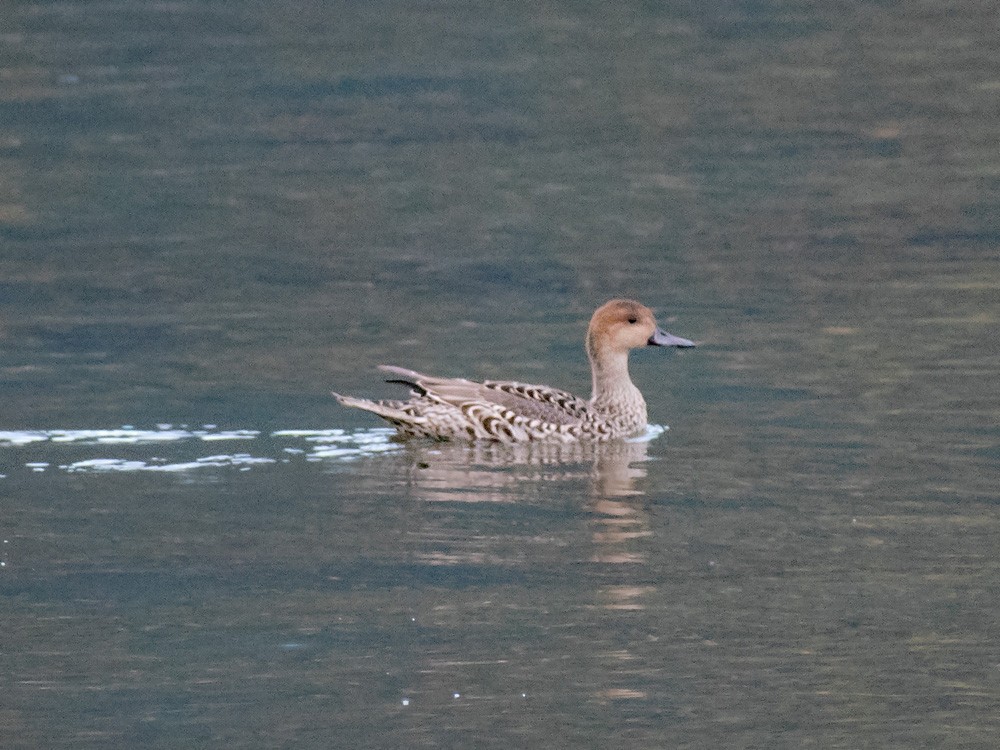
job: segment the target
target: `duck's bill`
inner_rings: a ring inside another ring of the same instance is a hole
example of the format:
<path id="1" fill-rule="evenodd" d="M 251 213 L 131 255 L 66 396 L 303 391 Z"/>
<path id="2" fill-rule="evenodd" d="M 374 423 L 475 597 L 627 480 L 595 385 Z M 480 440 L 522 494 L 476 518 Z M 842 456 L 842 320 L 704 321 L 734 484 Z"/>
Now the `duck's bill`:
<path id="1" fill-rule="evenodd" d="M 647 342 L 649 346 L 664 346 L 686 348 L 697 346 L 692 341 L 679 337 L 657 328 L 654 333 Z"/>

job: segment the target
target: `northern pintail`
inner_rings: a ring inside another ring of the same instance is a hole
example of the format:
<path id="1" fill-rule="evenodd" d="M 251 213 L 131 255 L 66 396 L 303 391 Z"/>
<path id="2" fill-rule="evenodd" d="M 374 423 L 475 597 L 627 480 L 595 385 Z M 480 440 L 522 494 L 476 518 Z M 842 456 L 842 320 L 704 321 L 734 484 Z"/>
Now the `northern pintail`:
<path id="1" fill-rule="evenodd" d="M 586 348 L 592 371 L 593 392 L 590 401 L 548 386 L 505 381 L 474 382 L 465 379 L 433 377 L 400 367 L 384 365 L 378 368 L 394 376 L 387 381 L 412 386 L 410 400 L 368 400 L 333 393 L 341 404 L 373 412 L 395 426 L 401 437 L 427 437 L 435 439 L 491 440 L 514 443 L 542 440 L 603 440 L 640 434 L 647 426 L 646 402 L 628 375 L 628 351 L 642 346 L 693 347 L 695 343 L 660 330 L 650 309 L 633 300 L 614 299 L 595 310 L 586 335 Z"/>

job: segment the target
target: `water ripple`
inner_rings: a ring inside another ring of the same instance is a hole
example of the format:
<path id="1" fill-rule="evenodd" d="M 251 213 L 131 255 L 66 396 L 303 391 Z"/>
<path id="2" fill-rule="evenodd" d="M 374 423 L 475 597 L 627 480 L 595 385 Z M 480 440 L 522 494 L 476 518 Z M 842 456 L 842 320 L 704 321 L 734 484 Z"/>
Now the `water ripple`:
<path id="1" fill-rule="evenodd" d="M 18 465 L 17 452 L 32 453 L 19 464 L 33 473 L 44 473 L 52 468 L 69 473 L 149 472 L 186 472 L 209 468 L 229 468 L 244 471 L 257 467 L 301 460 L 312 462 L 353 460 L 361 457 L 400 450 L 400 445 L 390 440 L 394 430 L 384 428 L 350 431 L 339 429 L 316 430 L 288 429 L 267 433 L 252 429 L 220 430 L 214 424 L 195 429 L 183 425 L 160 424 L 154 429 L 141 429 L 129 426 L 113 429 L 68 429 L 0 431 L 0 449 L 9 449 L 7 465 Z M 160 446 L 160 455 L 138 456 L 105 455 L 67 456 L 66 451 L 79 452 L 93 446 L 120 446 L 124 452 L 134 454 L 137 446 Z M 256 455 L 246 452 L 198 454 L 198 446 L 225 441 L 241 441 L 256 445 L 264 455 Z"/>

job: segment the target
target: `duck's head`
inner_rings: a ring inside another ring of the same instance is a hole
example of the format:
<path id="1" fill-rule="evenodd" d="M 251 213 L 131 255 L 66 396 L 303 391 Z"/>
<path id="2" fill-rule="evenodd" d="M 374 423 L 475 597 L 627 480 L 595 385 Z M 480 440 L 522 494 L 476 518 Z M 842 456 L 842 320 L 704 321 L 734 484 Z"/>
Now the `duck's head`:
<path id="1" fill-rule="evenodd" d="M 649 308 L 634 300 L 622 299 L 615 299 L 606 303 L 596 310 L 590 321 L 587 337 L 587 349 L 592 358 L 626 353 L 631 349 L 646 346 L 669 346 L 686 348 L 695 346 L 694 342 L 671 334 L 658 327 L 653 313 Z"/>

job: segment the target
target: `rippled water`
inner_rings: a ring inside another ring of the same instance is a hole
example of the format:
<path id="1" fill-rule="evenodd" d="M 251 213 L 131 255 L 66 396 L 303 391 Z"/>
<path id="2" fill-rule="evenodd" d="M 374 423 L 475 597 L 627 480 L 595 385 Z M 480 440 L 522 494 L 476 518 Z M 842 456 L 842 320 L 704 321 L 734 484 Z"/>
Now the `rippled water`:
<path id="1" fill-rule="evenodd" d="M 5 684 L 0 692 L 0 747 L 650 747 L 993 748 L 1000 725 L 1000 351 L 1000 157 L 995 136 L 1000 94 L 989 5 L 767 3 L 567 5 L 408 2 L 224 4 L 195 1 L 130 7 L 112 2 L 15 3 L 5 10 L 0 57 L 0 579 Z M 340 408 L 328 394 L 400 395 L 375 369 L 384 362 L 447 375 L 543 382 L 585 395 L 590 381 L 581 340 L 592 309 L 615 294 L 648 302 L 671 331 L 700 342 L 691 352 L 636 351 L 631 369 L 659 428 L 637 441 L 593 446 L 506 446 L 399 442 L 371 415 Z"/>
<path id="2" fill-rule="evenodd" d="M 81 451 L 67 450 L 66 462 L 28 461 L 22 465 L 36 472 L 51 468 L 67 472 L 142 471 L 185 472 L 207 467 L 235 467 L 245 471 L 255 465 L 290 463 L 294 460 L 315 461 L 326 459 L 348 460 L 401 449 L 400 445 L 389 441 L 395 431 L 387 428 L 348 432 L 342 429 L 318 430 L 281 430 L 264 437 L 259 430 L 240 430 L 220 431 L 210 424 L 199 429 L 174 428 L 170 425 L 160 425 L 156 430 L 141 430 L 130 427 L 112 430 L 57 430 L 0 432 L 0 446 L 43 448 L 42 455 L 53 456 L 52 445 L 87 446 L 86 454 L 103 453 L 88 446 L 156 446 L 162 449 L 141 458 L 122 458 L 106 455 L 73 460 Z M 267 449 L 280 448 L 281 456 L 257 456 L 246 453 L 226 453 L 215 455 L 197 455 L 205 452 L 204 443 L 236 442 L 250 446 L 268 439 Z"/>

